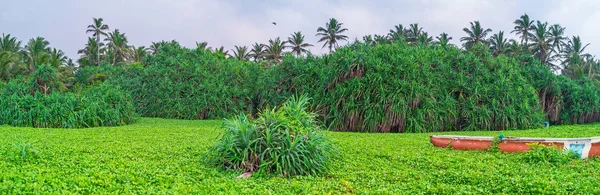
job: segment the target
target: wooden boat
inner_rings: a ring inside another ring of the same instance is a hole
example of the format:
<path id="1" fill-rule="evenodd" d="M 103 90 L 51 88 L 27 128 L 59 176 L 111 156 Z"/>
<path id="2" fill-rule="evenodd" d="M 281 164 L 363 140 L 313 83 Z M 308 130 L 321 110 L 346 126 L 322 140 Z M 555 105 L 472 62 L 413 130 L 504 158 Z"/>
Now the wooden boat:
<path id="1" fill-rule="evenodd" d="M 516 137 L 505 137 L 500 140 L 498 144 L 499 150 L 503 152 L 523 152 L 528 151 L 531 147 L 527 144 L 537 143 L 555 147 L 558 149 L 570 150 L 579 154 L 581 158 L 596 157 L 600 157 L 600 137 L 582 138 L 538 138 Z M 442 135 L 430 136 L 430 140 L 433 145 L 437 147 L 444 148 L 450 147 L 459 150 L 483 150 L 489 147 L 493 146 L 494 137 L 488 136 L 464 136 Z"/>

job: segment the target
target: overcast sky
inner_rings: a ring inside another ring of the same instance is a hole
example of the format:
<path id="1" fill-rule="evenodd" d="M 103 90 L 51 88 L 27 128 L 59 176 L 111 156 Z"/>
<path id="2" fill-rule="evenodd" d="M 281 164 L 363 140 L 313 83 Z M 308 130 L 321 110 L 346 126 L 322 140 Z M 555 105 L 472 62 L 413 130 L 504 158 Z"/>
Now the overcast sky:
<path id="1" fill-rule="evenodd" d="M 119 29 L 127 35 L 130 44 L 147 47 L 154 41 L 175 39 L 183 45 L 189 47 L 195 47 L 195 42 L 207 41 L 212 48 L 223 46 L 230 50 L 234 45 L 250 45 L 255 42 L 266 43 L 269 38 L 280 37 L 285 40 L 291 32 L 302 31 L 306 36 L 306 40 L 316 46 L 310 49 L 315 54 L 326 52 L 326 48 L 322 49 L 315 36 L 317 28 L 324 25 L 328 18 L 334 17 L 344 24 L 349 30 L 346 34 L 353 39 L 368 34 L 385 34 L 398 23 L 407 26 L 411 23 L 417 23 L 433 37 L 445 32 L 454 38 L 453 42 L 457 43 L 459 38 L 465 35 L 462 29 L 468 26 L 470 21 L 479 20 L 484 28 L 491 28 L 495 33 L 500 30 L 510 32 L 513 28 L 512 22 L 524 13 L 529 14 L 532 19 L 546 21 L 551 24 L 558 23 L 565 27 L 567 36 L 580 35 L 584 43 L 592 43 L 586 50 L 593 55 L 600 55 L 600 41 L 598 20 L 600 22 L 600 1 L 594 0 L 452 0 L 423 0 L 419 1 L 387 0 L 296 0 L 292 1 L 226 0 L 111 0 L 94 1 L 79 0 L 5 0 L 0 7 L 0 33 L 8 33 L 19 38 L 24 44 L 32 37 L 41 36 L 46 38 L 52 46 L 63 50 L 70 58 L 77 59 L 76 51 L 84 47 L 88 36 L 85 32 L 93 17 L 102 17 L 111 29 Z M 274 20 L 278 25 L 271 25 Z"/>

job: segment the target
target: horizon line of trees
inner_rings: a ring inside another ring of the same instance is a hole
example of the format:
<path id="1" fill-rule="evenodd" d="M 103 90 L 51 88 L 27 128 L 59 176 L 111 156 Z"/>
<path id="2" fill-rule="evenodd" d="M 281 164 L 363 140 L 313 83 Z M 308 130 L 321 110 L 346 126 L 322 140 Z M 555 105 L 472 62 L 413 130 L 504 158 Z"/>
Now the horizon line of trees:
<path id="1" fill-rule="evenodd" d="M 87 27 L 86 33 L 90 34 L 84 48 L 78 50 L 79 58 L 76 66 L 72 59 L 67 58 L 62 50 L 50 47 L 50 43 L 42 37 L 31 38 L 25 45 L 9 34 L 0 36 L 0 80 L 7 81 L 16 75 L 30 75 L 42 64 L 48 65 L 59 70 L 61 80 L 69 80 L 78 67 L 98 66 L 105 62 L 114 65 L 124 62 L 142 62 L 147 55 L 156 55 L 162 45 L 177 43 L 173 41 L 152 42 L 150 47 L 129 45 L 126 34 L 117 29 L 112 30 L 101 18 L 93 18 L 93 22 Z M 585 51 L 589 44 L 584 44 L 579 36 L 569 37 L 565 35 L 565 28 L 560 25 L 530 19 L 526 13 L 513 22 L 514 28 L 509 32 L 518 36 L 520 40 L 506 39 L 504 30 L 493 34 L 492 29 L 482 27 L 479 21 L 470 22 L 470 26 L 462 29 L 467 34 L 459 39 L 462 44 L 460 48 L 468 52 L 473 46 L 481 44 L 487 46 L 494 56 L 505 55 L 514 57 L 525 54 L 531 55 L 538 59 L 555 72 L 559 72 L 571 78 L 579 78 L 585 76 L 597 80 L 600 65 L 600 61 Z M 277 64 L 287 52 L 299 57 L 309 53 L 308 48 L 315 45 L 305 42 L 305 36 L 300 30 L 290 34 L 286 41 L 278 37 L 270 40 L 265 44 L 256 42 L 250 46 L 236 46 L 231 50 L 226 50 L 223 46 L 216 48 L 209 47 L 207 42 L 196 42 L 196 49 L 209 51 L 223 58 L 233 58 L 243 61 L 253 61 L 258 62 L 265 61 L 269 64 Z M 366 35 L 361 38 L 363 42 L 374 45 L 379 44 L 387 44 L 400 39 L 415 45 L 434 45 L 444 47 L 459 47 L 449 42 L 454 38 L 446 33 L 442 33 L 434 38 L 421 28 L 417 22 L 406 27 L 400 24 L 395 26 L 385 35 Z M 318 43 L 323 43 L 322 48 L 328 48 L 331 53 L 341 46 L 340 41 L 348 41 L 348 36 L 344 35 L 348 30 L 343 24 L 334 18 L 330 18 L 323 27 L 318 27 L 315 36 L 319 37 Z"/>

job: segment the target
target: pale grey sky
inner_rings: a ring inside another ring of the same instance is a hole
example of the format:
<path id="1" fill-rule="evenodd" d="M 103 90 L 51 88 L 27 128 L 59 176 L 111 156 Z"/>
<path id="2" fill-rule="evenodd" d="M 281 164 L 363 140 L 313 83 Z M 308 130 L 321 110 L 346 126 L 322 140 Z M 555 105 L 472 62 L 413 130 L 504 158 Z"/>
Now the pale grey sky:
<path id="1" fill-rule="evenodd" d="M 411 23 L 417 23 L 433 37 L 445 32 L 452 36 L 455 44 L 465 34 L 462 29 L 468 26 L 470 21 L 479 20 L 484 28 L 491 28 L 495 33 L 500 30 L 510 32 L 513 28 L 512 22 L 524 13 L 528 13 L 532 19 L 546 21 L 551 24 L 558 23 L 565 27 L 567 36 L 579 35 L 585 43 L 591 43 L 587 50 L 592 55 L 600 54 L 600 38 L 597 34 L 599 28 L 596 23 L 600 20 L 600 1 L 592 0 L 447 0 L 423 0 L 419 1 L 393 0 L 295 0 L 291 1 L 227 0 L 113 0 L 94 1 L 74 0 L 5 0 L 0 8 L 0 33 L 8 33 L 19 38 L 25 44 L 28 39 L 38 36 L 46 37 L 53 47 L 61 49 L 74 60 L 78 58 L 76 51 L 83 48 L 89 34 L 85 33 L 87 25 L 91 24 L 93 17 L 102 17 L 112 30 L 116 28 L 127 35 L 130 44 L 138 46 L 148 46 L 154 41 L 175 39 L 183 45 L 189 47 L 194 47 L 196 41 L 207 41 L 211 47 L 225 46 L 229 50 L 235 45 L 250 45 L 255 42 L 266 43 L 269 38 L 281 37 L 285 41 L 291 32 L 302 31 L 308 42 L 316 45 L 310 50 L 316 54 L 326 52 L 326 48 L 322 49 L 315 36 L 317 27 L 324 25 L 328 18 L 335 17 L 349 29 L 347 35 L 353 39 L 368 34 L 386 34 L 394 25 L 401 24 L 407 26 Z M 278 22 L 276 26 L 272 25 L 272 21 Z"/>

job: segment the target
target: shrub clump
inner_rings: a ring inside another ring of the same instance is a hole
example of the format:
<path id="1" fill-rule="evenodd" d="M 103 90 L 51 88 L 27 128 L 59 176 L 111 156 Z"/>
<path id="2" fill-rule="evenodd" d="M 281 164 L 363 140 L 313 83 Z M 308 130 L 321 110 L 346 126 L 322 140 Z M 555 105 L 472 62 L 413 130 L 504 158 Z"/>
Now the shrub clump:
<path id="1" fill-rule="evenodd" d="M 240 170 L 246 172 L 255 172 L 278 175 L 287 177 L 298 175 L 317 175 L 326 172 L 333 150 L 332 144 L 317 123 L 315 114 L 307 111 L 308 98 L 304 96 L 289 98 L 280 108 L 266 109 L 259 113 L 257 118 L 253 120 L 242 114 L 230 119 L 226 120 L 224 124 L 225 132 L 221 139 L 210 148 L 208 162 L 226 170 Z"/>
<path id="2" fill-rule="evenodd" d="M 115 126 L 133 123 L 136 117 L 135 109 L 130 96 L 122 91 L 118 87 L 106 84 L 100 85 L 83 90 L 81 93 L 70 93 L 72 92 L 61 93 L 53 91 L 47 94 L 36 90 L 17 80 L 13 80 L 5 86 L 0 88 L 0 109 L 0 125 L 7 125 L 25 127 L 58 128 L 76 128 L 106 126 Z"/>
<path id="3" fill-rule="evenodd" d="M 567 150 L 560 150 L 553 146 L 547 146 L 542 144 L 536 143 L 532 143 L 534 144 L 529 144 L 530 148 L 522 157 L 525 162 L 532 163 L 566 163 L 570 161 L 575 159 L 579 159 L 579 155 L 573 151 Z"/>

